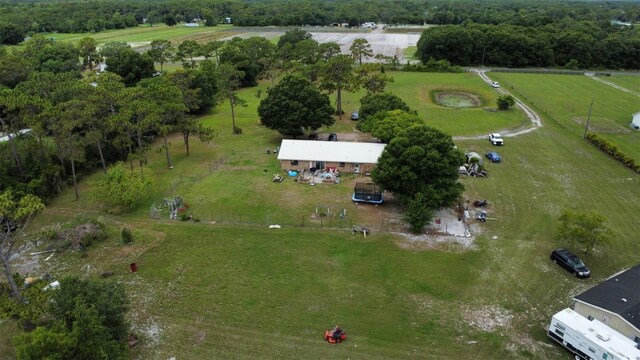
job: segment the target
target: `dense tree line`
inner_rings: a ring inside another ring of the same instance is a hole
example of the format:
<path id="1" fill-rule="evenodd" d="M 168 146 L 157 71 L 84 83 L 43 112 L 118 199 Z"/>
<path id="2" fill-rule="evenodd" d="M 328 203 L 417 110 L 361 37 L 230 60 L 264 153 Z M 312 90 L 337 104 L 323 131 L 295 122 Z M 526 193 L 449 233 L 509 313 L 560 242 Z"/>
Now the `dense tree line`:
<path id="1" fill-rule="evenodd" d="M 508 2 L 496 0 L 484 1 L 458 0 L 443 1 L 427 0 L 408 0 L 400 1 L 372 0 L 321 1 L 313 0 L 260 0 L 252 1 L 228 0 L 170 0 L 161 2 L 146 0 L 132 2 L 121 0 L 83 1 L 32 1 L 18 2 L 5 0 L 0 2 L 0 43 L 12 44 L 26 35 L 41 32 L 92 32 L 138 26 L 144 22 L 151 24 L 165 23 L 169 25 L 198 19 L 206 21 L 206 25 L 215 26 L 229 16 L 234 24 L 242 26 L 325 26 L 335 22 L 346 23 L 353 27 L 367 21 L 389 24 L 460 24 L 466 21 L 487 24 L 507 24 L 531 27 L 541 26 L 565 20 L 582 21 L 607 21 L 616 20 L 628 22 L 639 21 L 640 7 L 638 3 L 621 1 L 605 2 L 572 1 L 560 2 L 515 0 Z"/>
<path id="2" fill-rule="evenodd" d="M 219 67 L 210 60 L 203 61 L 201 67 L 187 68 L 155 77 L 154 62 L 150 54 L 139 54 L 125 44 L 114 43 L 106 45 L 99 54 L 90 41 L 83 39 L 77 47 L 37 36 L 24 43 L 23 47 L 0 51 L 0 132 L 12 135 L 0 143 L 0 190 L 13 189 L 20 193 L 35 194 L 45 199 L 50 198 L 64 189 L 67 184 L 74 186 L 78 198 L 77 180 L 82 174 L 99 167 L 106 171 L 107 164 L 120 160 L 128 162 L 132 170 L 135 163 L 145 164 L 147 147 L 155 137 L 162 137 L 168 165 L 172 166 L 167 136 L 175 132 L 183 134 L 185 149 L 188 155 L 190 135 L 206 141 L 211 140 L 212 131 L 201 124 L 196 116 L 213 107 L 217 102 Z M 82 75 L 82 68 L 93 68 L 99 58 L 105 58 L 111 70 L 104 73 L 89 72 Z M 18 134 L 25 129 L 32 129 L 28 134 Z"/>
<path id="3" fill-rule="evenodd" d="M 612 26 L 608 23 L 563 21 L 550 25 L 534 28 L 506 24 L 492 25 L 466 23 L 460 26 L 444 26 L 431 28 L 424 31 L 418 43 L 417 53 L 424 63 L 432 59 L 446 59 L 455 65 L 468 66 L 482 65 L 512 67 L 550 67 L 557 66 L 574 68 L 640 69 L 640 28 Z"/>

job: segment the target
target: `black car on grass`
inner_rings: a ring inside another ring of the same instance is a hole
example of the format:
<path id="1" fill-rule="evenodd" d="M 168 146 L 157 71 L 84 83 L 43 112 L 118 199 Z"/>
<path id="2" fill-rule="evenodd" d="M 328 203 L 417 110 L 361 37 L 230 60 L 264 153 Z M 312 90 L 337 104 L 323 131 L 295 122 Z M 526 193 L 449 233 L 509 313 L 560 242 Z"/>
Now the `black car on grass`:
<path id="1" fill-rule="evenodd" d="M 553 262 L 562 266 L 572 273 L 577 277 L 590 277 L 590 271 L 582 261 L 574 254 L 570 251 L 565 249 L 556 249 L 551 253 L 550 258 Z"/>

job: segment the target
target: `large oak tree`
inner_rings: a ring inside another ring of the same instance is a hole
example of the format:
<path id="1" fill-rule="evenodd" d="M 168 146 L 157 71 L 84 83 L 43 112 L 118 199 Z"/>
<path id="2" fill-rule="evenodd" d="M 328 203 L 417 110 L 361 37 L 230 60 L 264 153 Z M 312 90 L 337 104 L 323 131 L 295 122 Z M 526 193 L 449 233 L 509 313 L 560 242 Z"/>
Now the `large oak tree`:
<path id="1" fill-rule="evenodd" d="M 271 129 L 275 130 L 284 135 L 296 137 L 302 135 L 306 129 L 311 130 L 316 130 L 323 126 L 331 126 L 335 121 L 331 115 L 333 111 L 328 96 L 320 92 L 308 81 L 298 76 L 288 75 L 279 83 L 268 91 L 267 97 L 261 101 L 258 111 L 262 124 Z"/>
<path id="2" fill-rule="evenodd" d="M 463 163 L 463 154 L 455 148 L 451 136 L 437 129 L 424 125 L 416 125 L 407 129 L 388 144 L 379 159 L 377 165 L 372 173 L 372 178 L 383 190 L 392 192 L 396 198 L 400 200 L 405 212 L 403 217 L 409 224 L 413 232 L 419 233 L 431 218 L 434 211 L 442 207 L 452 205 L 459 197 L 464 189 L 462 184 L 458 182 L 458 167 Z"/>

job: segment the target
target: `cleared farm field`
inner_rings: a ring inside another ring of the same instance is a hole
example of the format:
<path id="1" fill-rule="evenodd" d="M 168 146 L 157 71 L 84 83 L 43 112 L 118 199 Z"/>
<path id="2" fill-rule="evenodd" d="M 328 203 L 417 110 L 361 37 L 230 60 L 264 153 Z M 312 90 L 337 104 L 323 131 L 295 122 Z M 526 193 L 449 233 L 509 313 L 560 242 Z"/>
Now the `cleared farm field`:
<path id="1" fill-rule="evenodd" d="M 209 39 L 214 40 L 223 37 L 232 36 L 233 26 L 199 27 L 188 27 L 181 25 L 171 26 L 163 25 L 143 26 L 118 30 L 112 30 L 91 34 L 84 33 L 80 34 L 75 33 L 67 34 L 57 33 L 47 34 L 46 37 L 52 37 L 59 41 L 77 42 L 84 37 L 93 37 L 99 43 L 104 43 L 114 41 L 118 41 L 131 43 L 146 42 L 150 42 L 154 40 L 163 40 L 182 41 L 187 40 L 206 41 L 203 39 Z"/>
<path id="2" fill-rule="evenodd" d="M 632 114 L 640 110 L 640 98 L 583 76 L 567 75 L 553 75 L 502 73 L 488 73 L 491 78 L 500 81 L 502 86 L 533 105 L 545 115 L 561 124 L 577 136 L 583 136 L 589 112 L 590 104 L 593 98 L 593 107 L 589 124 L 589 131 L 594 132 L 615 143 L 623 152 L 640 162 L 640 132 L 632 130 L 629 125 Z"/>

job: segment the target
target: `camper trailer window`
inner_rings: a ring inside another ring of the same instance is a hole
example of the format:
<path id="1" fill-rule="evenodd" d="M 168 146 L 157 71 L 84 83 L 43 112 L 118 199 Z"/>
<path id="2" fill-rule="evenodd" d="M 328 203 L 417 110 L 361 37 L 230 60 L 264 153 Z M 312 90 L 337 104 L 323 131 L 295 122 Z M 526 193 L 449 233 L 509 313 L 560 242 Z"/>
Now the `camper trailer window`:
<path id="1" fill-rule="evenodd" d="M 565 334 L 561 331 L 557 329 L 555 331 L 556 335 L 557 334 L 561 337 L 565 336 L 563 335 Z"/>

